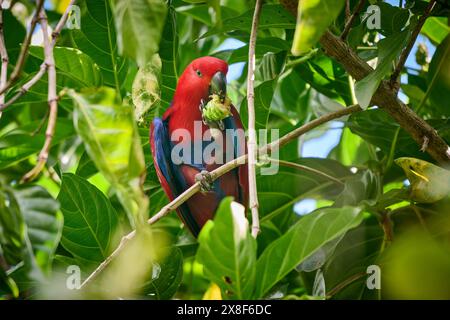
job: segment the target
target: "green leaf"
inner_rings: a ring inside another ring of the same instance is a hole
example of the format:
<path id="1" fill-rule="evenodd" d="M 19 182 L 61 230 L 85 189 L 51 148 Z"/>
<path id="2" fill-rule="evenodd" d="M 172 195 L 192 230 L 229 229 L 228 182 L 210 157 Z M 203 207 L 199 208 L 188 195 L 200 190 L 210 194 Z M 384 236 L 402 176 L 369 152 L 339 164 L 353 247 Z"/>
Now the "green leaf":
<path id="1" fill-rule="evenodd" d="M 36 121 L 30 122 L 23 126 L 12 130 L 0 137 L 0 169 L 6 168 L 23 160 L 40 151 L 45 141 L 45 134 L 44 130 L 40 130 L 37 134 L 36 130 L 41 126 L 42 120 L 38 120 Z M 53 147 L 68 139 L 74 135 L 74 131 L 73 126 L 70 120 L 63 118 L 58 118 L 56 123 L 55 134 L 52 141 L 52 145 Z"/>
<path id="2" fill-rule="evenodd" d="M 378 193 L 380 189 L 380 182 L 378 177 L 371 170 L 366 170 L 358 173 L 346 180 L 344 189 L 335 202 L 334 206 L 338 207 L 349 206 L 357 206 L 363 203 L 373 205 L 378 197 Z"/>
<path id="3" fill-rule="evenodd" d="M 63 224 L 63 217 L 59 209 L 59 203 L 51 197 L 47 190 L 40 186 L 29 186 L 20 188 L 14 191 L 15 195 L 26 225 L 28 237 L 31 243 L 37 264 L 46 275 L 50 275 L 51 267 L 56 249 L 60 240 Z"/>
<path id="4" fill-rule="evenodd" d="M 124 0 L 113 0 L 113 8 L 118 39 L 118 46 L 121 53 L 132 58 L 137 62 L 139 66 L 143 66 L 150 61 L 154 53 L 158 52 L 158 47 L 167 13 L 167 6 L 163 0 L 136 0 L 132 1 Z"/>
<path id="5" fill-rule="evenodd" d="M 152 274 L 152 279 L 144 284 L 143 289 L 143 293 L 150 298 L 160 300 L 166 300 L 171 299 L 176 292 L 181 282 L 183 274 L 183 256 L 181 250 L 174 246 L 169 252 L 164 260 L 160 263 L 153 265 Z"/>
<path id="6" fill-rule="evenodd" d="M 137 128 L 134 119 L 134 112 L 131 106 L 118 103 L 116 92 L 110 88 L 103 87 L 97 90 L 78 93 L 70 90 L 69 94 L 75 102 L 74 115 L 74 125 L 84 144 L 87 152 L 100 171 L 104 175 L 114 188 L 121 203 L 127 212 L 130 223 L 134 227 L 137 218 L 140 222 L 147 214 L 147 200 L 141 191 L 141 178 L 145 172 L 144 157 Z"/>
<path id="7" fill-rule="evenodd" d="M 358 135 L 368 142 L 380 148 L 385 155 L 389 154 L 391 149 L 392 143 L 399 126 L 387 113 L 379 109 L 375 109 L 357 113 L 351 116 L 347 122 L 347 126 L 351 129 L 352 132 Z M 432 160 L 427 154 L 420 151 L 420 147 L 411 137 L 407 132 L 401 129 L 398 135 L 394 158 L 402 157 L 406 156 L 419 158 Z M 450 121 L 447 119 L 433 119 L 427 121 L 432 127 L 436 129 L 443 138 L 450 141 Z"/>
<path id="8" fill-rule="evenodd" d="M 439 116 L 450 117 L 450 112 L 448 102 L 450 98 L 450 74 L 448 71 L 450 68 L 450 36 L 449 34 L 437 48 L 430 65 L 428 75 L 429 95 L 431 104 L 433 109 L 437 109 L 437 113 Z"/>
<path id="9" fill-rule="evenodd" d="M 392 35 L 398 33 L 403 30 L 403 29 L 408 22 L 410 17 L 410 13 L 408 9 L 399 8 L 398 6 L 394 6 L 388 3 L 382 2 L 377 3 L 380 9 L 380 14 L 382 18 L 380 19 L 381 27 L 380 33 L 387 37 Z"/>
<path id="10" fill-rule="evenodd" d="M 128 68 L 128 63 L 126 59 L 120 57 L 117 50 L 116 35 L 113 18 L 108 0 L 97 0 L 95 1 L 81 0 L 76 3 L 81 9 L 81 13 L 80 29 L 73 29 L 69 31 L 71 36 L 77 48 L 91 57 L 94 62 L 100 67 L 103 77 L 103 84 L 114 87 L 119 91 L 124 83 Z"/>
<path id="11" fill-rule="evenodd" d="M 379 61 L 376 69 L 360 81 L 356 82 L 355 89 L 355 94 L 358 102 L 363 109 L 366 109 L 370 104 L 373 94 L 375 93 L 384 77 L 390 73 L 392 66 L 392 62 L 396 60 L 401 51 L 404 47 L 409 36 L 409 30 L 400 32 L 379 41 L 378 46 L 379 51 L 378 60 Z"/>
<path id="12" fill-rule="evenodd" d="M 336 0 L 332 1 L 324 0 L 300 0 L 298 6 L 297 24 L 292 47 L 292 54 L 296 56 L 306 53 L 317 43 L 322 35 L 336 18 L 337 18 L 343 7 L 345 2 L 344 0 Z"/>
<path id="13" fill-rule="evenodd" d="M 295 19 L 282 5 L 276 4 L 267 4 L 262 7 L 259 25 L 259 30 L 270 29 L 274 28 L 291 29 L 295 29 Z M 200 37 L 203 38 L 211 36 L 220 33 L 224 33 L 236 30 L 241 30 L 249 33 L 251 29 L 253 14 L 254 9 L 250 9 L 241 15 L 223 20 L 222 24 L 222 28 L 214 27 Z"/>
<path id="14" fill-rule="evenodd" d="M 55 61 L 55 65 L 59 75 L 69 79 L 69 81 L 65 83 L 66 86 L 74 88 L 89 87 L 96 87 L 101 85 L 101 73 L 99 68 L 92 60 L 89 56 L 77 49 L 65 47 L 55 47 L 53 50 Z M 36 46 L 30 46 L 30 54 L 42 60 L 44 59 L 43 48 Z"/>
<path id="15" fill-rule="evenodd" d="M 256 124 L 255 129 L 265 129 L 268 123 L 271 107 L 271 102 L 275 91 L 274 87 L 283 66 L 285 55 L 284 51 L 277 54 L 267 53 L 263 58 L 259 66 L 255 72 L 255 77 L 258 83 L 254 90 L 255 118 Z M 240 113 L 244 127 L 246 127 L 248 123 L 248 110 L 247 99 L 244 99 L 241 104 Z"/>
<path id="16" fill-rule="evenodd" d="M 342 191 L 342 187 L 336 185 L 336 183 L 314 173 L 288 167 L 280 166 L 277 175 L 257 175 L 258 195 L 260 202 L 260 214 L 263 221 L 269 220 L 281 213 L 287 210 L 292 213 L 292 206 L 300 200 L 306 198 L 318 198 L 333 199 Z M 350 171 L 338 162 L 330 159 L 308 158 L 302 158 L 295 161 L 298 164 L 309 167 L 327 174 L 338 179 L 343 179 L 352 175 Z"/>
<path id="17" fill-rule="evenodd" d="M 136 120 L 140 122 L 143 121 L 143 117 L 150 109 L 158 107 L 161 97 L 161 92 L 159 82 L 161 67 L 161 61 L 158 55 L 154 55 L 151 61 L 141 68 L 139 69 L 133 82 L 132 91 L 132 98 L 135 109 L 135 114 Z"/>
<path id="18" fill-rule="evenodd" d="M 256 298 L 263 298 L 270 289 L 298 265 L 327 243 L 341 236 L 361 223 L 363 216 L 360 208 L 347 207 L 342 208 L 330 208 L 320 209 L 300 219 L 288 232 L 268 246 L 257 261 Z"/>
<path id="19" fill-rule="evenodd" d="M 429 17 L 426 21 L 421 31 L 424 34 L 431 40 L 434 45 L 439 45 L 447 36 L 450 32 L 450 28 L 447 24 L 447 19 L 442 17 L 443 18 L 437 17 Z"/>
<path id="20" fill-rule="evenodd" d="M 197 254 L 197 259 L 203 266 L 204 273 L 207 278 L 218 285 L 222 290 L 222 296 L 226 299 L 250 299 L 254 290 L 256 265 L 256 242 L 249 232 L 248 223 L 245 217 L 245 210 L 243 206 L 235 202 L 230 198 L 225 198 L 221 203 L 217 211 L 214 221 L 208 221 L 202 230 L 199 236 L 199 246 Z"/>
<path id="21" fill-rule="evenodd" d="M 255 51 L 255 55 L 257 59 L 262 58 L 265 54 L 270 52 L 273 53 L 278 53 L 282 51 L 286 51 L 289 50 L 289 43 L 285 40 L 279 38 L 273 37 L 266 38 L 262 38 L 257 40 Z M 228 59 L 228 63 L 231 64 L 238 62 L 243 62 L 248 60 L 248 52 L 249 48 L 247 44 L 241 47 L 232 51 L 230 58 Z"/>
<path id="22" fill-rule="evenodd" d="M 94 186 L 87 181 L 73 174 L 65 173 L 62 177 L 62 181 L 61 190 L 58 196 L 64 218 L 64 225 L 61 242 L 62 246 L 76 258 L 84 267 L 88 268 L 96 265 L 105 259 L 116 246 L 118 237 L 116 235 L 118 223 L 118 215 L 105 195 Z"/>
<path id="23" fill-rule="evenodd" d="M 15 65 L 18 57 L 22 42 L 25 37 L 26 33 L 26 29 L 24 27 L 17 19 L 10 10 L 3 10 L 2 15 L 3 13 L 4 38 L 10 64 Z"/>
<path id="24" fill-rule="evenodd" d="M 437 166 L 433 164 L 419 159 L 403 157 L 395 160 L 395 161 L 404 171 L 410 183 L 410 195 L 412 200 L 423 203 L 432 203 L 441 200 L 450 194 L 450 171 Z"/>
<path id="25" fill-rule="evenodd" d="M 176 87 L 178 80 L 178 52 L 179 52 L 176 14 L 175 10 L 170 6 L 169 9 L 161 40 L 159 47 L 159 55 L 161 59 L 161 103 L 161 107 L 165 109 L 170 106 Z"/>

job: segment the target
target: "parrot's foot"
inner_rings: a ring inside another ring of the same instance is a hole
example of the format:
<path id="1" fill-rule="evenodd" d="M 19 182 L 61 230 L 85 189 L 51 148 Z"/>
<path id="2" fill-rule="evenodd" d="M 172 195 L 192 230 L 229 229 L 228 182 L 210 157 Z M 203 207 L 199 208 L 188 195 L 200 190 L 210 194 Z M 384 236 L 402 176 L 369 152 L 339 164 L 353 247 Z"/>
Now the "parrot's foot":
<path id="1" fill-rule="evenodd" d="M 212 190 L 213 188 L 212 183 L 213 185 L 213 180 L 211 175 L 208 171 L 204 170 L 203 169 L 200 173 L 196 174 L 195 179 L 196 181 L 200 183 L 202 192 L 207 192 Z"/>

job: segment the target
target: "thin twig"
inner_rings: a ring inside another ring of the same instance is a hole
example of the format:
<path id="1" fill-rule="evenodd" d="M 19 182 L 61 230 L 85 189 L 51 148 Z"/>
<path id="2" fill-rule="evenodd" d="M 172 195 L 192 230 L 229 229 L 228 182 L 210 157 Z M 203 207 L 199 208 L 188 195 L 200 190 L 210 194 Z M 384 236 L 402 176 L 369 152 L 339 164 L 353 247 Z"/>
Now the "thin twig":
<path id="1" fill-rule="evenodd" d="M 346 279 L 342 282 L 337 285 L 327 293 L 327 299 L 329 299 L 331 298 L 338 293 L 343 289 L 352 283 L 362 278 L 368 274 L 365 272 L 360 272 L 358 273 L 353 275 Z"/>
<path id="2" fill-rule="evenodd" d="M 3 0 L 0 0 L 0 53 L 1 61 L 0 84 L 0 88 L 4 87 L 6 85 L 7 79 L 7 71 L 9 62 L 9 58 L 8 55 L 4 38 L 4 33 L 3 10 L 2 8 Z M 5 101 L 5 93 L 1 93 L 0 96 L 0 107 Z M 0 112 L 0 118 L 1 116 L 1 110 Z"/>
<path id="3" fill-rule="evenodd" d="M 307 166 L 292 162 L 281 160 L 270 158 L 268 158 L 269 161 L 274 163 L 278 163 L 280 165 L 291 168 L 309 172 L 323 177 L 336 183 L 340 185 L 346 185 L 341 180 L 316 169 Z"/>
<path id="4" fill-rule="evenodd" d="M 1 112 L 14 103 L 21 97 L 27 93 L 31 88 L 33 86 L 42 78 L 47 71 L 47 65 L 45 60 L 41 65 L 39 70 L 29 81 L 22 85 L 15 95 L 11 98 L 5 103 L 0 103 L 0 112 Z M 51 46 L 54 48 L 57 38 L 61 32 L 61 31 L 65 24 L 72 5 L 76 2 L 76 0 L 72 0 L 66 9 L 64 13 L 60 19 L 57 25 L 52 33 L 52 41 Z"/>
<path id="5" fill-rule="evenodd" d="M 398 87 L 398 79 L 401 72 L 413 47 L 422 28 L 427 18 L 428 18 L 436 3 L 436 0 L 431 0 L 428 5 L 425 11 L 419 19 L 417 24 L 412 33 L 408 43 L 402 52 L 390 80 L 392 87 Z"/>
<path id="6" fill-rule="evenodd" d="M 365 2 L 365 0 L 360 0 L 355 9 L 353 13 L 348 19 L 346 22 L 344 29 L 344 30 L 340 36 L 342 40 L 345 40 L 347 37 L 356 18 L 362 10 L 364 6 Z"/>
<path id="7" fill-rule="evenodd" d="M 22 182 L 26 182 L 34 179 L 43 169 L 47 161 L 51 144 L 54 134 L 57 116 L 58 98 L 56 87 L 56 71 L 53 53 L 53 47 L 48 35 L 47 30 L 48 26 L 47 17 L 44 9 L 41 9 L 39 16 L 43 37 L 44 52 L 45 58 L 44 62 L 47 66 L 48 82 L 48 94 L 49 118 L 45 135 L 45 142 L 39 154 L 37 163 L 32 170 L 31 170 L 22 178 Z"/>
<path id="8" fill-rule="evenodd" d="M 256 41 L 260 16 L 262 5 L 262 0 L 256 0 L 255 8 L 253 18 L 249 44 L 248 63 L 247 88 L 248 123 L 248 140 L 247 144 L 249 157 L 248 166 L 249 194 L 249 205 L 252 216 L 252 234 L 255 239 L 260 231 L 259 220 L 259 215 L 258 208 L 259 206 L 257 194 L 256 175 L 257 143 L 256 139 L 255 120 L 254 90 L 255 70 L 256 57 L 255 56 Z"/>
<path id="9" fill-rule="evenodd" d="M 9 79 L 4 85 L 0 87 L 0 94 L 4 93 L 19 79 L 23 69 L 28 53 L 28 51 L 34 31 L 37 23 L 39 19 L 39 14 L 43 6 L 44 0 L 38 0 L 35 13 L 32 18 L 29 31 L 28 31 L 21 48 L 14 70 L 13 70 Z"/>
<path id="10" fill-rule="evenodd" d="M 260 147 L 257 151 L 262 156 L 266 155 L 277 149 L 282 147 L 306 133 L 327 122 L 361 111 L 360 105 L 353 105 L 338 111 L 328 114 L 322 116 L 296 129 L 277 140 L 267 145 Z M 173 211 L 188 200 L 195 194 L 200 191 L 201 187 L 200 182 L 196 182 L 190 187 L 164 207 L 147 221 L 148 224 L 153 224 Z M 106 268 L 115 257 L 119 255 L 129 240 L 133 239 L 135 235 L 135 230 L 123 237 L 119 245 L 88 277 L 81 285 L 81 289 L 91 282 Z M 209 173 L 213 182 L 225 174 L 246 163 L 248 159 L 247 153 L 227 163 Z"/>

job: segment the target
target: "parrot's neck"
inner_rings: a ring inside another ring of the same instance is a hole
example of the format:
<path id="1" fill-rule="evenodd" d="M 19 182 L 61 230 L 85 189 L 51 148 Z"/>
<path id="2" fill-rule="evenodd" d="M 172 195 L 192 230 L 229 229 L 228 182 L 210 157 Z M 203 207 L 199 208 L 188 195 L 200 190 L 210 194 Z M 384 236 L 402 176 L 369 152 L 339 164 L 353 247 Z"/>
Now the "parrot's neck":
<path id="1" fill-rule="evenodd" d="M 168 120 L 169 133 L 171 136 L 173 132 L 178 129 L 184 129 L 188 131 L 193 139 L 201 138 L 198 131 L 201 130 L 200 134 L 203 134 L 209 128 L 203 123 L 202 119 L 202 115 L 199 108 L 200 104 L 200 98 L 197 103 L 191 100 L 192 103 L 181 105 L 177 104 L 175 100 L 172 107 L 166 111 L 163 118 Z"/>

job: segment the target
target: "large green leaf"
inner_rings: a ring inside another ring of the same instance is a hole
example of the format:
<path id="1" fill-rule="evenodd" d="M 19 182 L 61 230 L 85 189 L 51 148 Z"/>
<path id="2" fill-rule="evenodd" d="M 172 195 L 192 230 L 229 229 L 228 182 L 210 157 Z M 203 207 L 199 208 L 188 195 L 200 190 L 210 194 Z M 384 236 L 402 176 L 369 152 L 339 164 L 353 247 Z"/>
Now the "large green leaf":
<path id="1" fill-rule="evenodd" d="M 406 43 L 409 33 L 408 29 L 401 32 L 393 34 L 393 35 L 379 41 L 378 46 L 379 53 L 378 58 L 378 64 L 375 70 L 361 80 L 356 83 L 355 88 L 355 94 L 358 102 L 363 109 L 367 108 L 370 104 L 373 95 L 379 86 L 384 77 L 391 71 L 392 65 L 392 61 L 394 61 L 400 53 Z"/>
<path id="2" fill-rule="evenodd" d="M 117 243 L 117 235 L 118 217 L 116 212 L 109 201 L 103 193 L 94 186 L 84 179 L 73 174 L 65 173 L 62 177 L 62 181 L 61 190 L 58 196 L 64 218 L 64 225 L 61 242 L 64 248 L 74 256 L 84 267 L 88 268 L 94 266 L 104 260 L 115 247 Z"/>
<path id="3" fill-rule="evenodd" d="M 65 83 L 66 86 L 74 88 L 89 87 L 96 87 L 101 85 L 101 75 L 99 67 L 94 63 L 90 57 L 77 49 L 65 47 L 55 47 L 53 51 L 55 60 L 55 64 L 59 75 L 68 78 L 69 81 Z M 33 46 L 30 49 L 30 54 L 42 60 L 44 59 L 43 47 Z"/>
<path id="4" fill-rule="evenodd" d="M 136 0 L 132 1 L 124 0 L 113 0 L 113 8 L 116 27 L 118 38 L 118 46 L 121 53 L 132 58 L 137 62 L 139 66 L 144 66 L 158 50 L 158 47 L 167 13 L 167 6 L 163 0 Z"/>
<path id="5" fill-rule="evenodd" d="M 245 210 L 243 206 L 233 202 L 231 198 L 226 198 L 221 203 L 217 211 L 214 221 L 209 221 L 203 228 L 199 236 L 199 246 L 197 254 L 197 259 L 203 266 L 204 273 L 207 278 L 218 285 L 222 290 L 224 299 L 250 299 L 254 290 L 256 265 L 256 242 L 249 232 L 248 223 L 245 217 Z"/>
<path id="6" fill-rule="evenodd" d="M 361 223 L 363 215 L 359 208 L 347 207 L 341 208 L 330 208 L 320 209 L 300 219 L 288 232 L 268 246 L 259 258 L 257 262 L 256 297 L 262 299 L 270 289 L 298 265 L 327 243 L 343 235 L 349 230 L 355 227 Z"/>
<path id="7" fill-rule="evenodd" d="M 82 14 L 80 24 L 80 29 L 73 29 L 69 31 L 76 47 L 86 54 L 90 56 L 95 63 L 100 67 L 103 77 L 104 84 L 110 86 L 115 87 L 118 91 L 122 86 L 127 73 L 128 63 L 126 59 L 120 57 L 118 54 L 114 21 L 108 0 L 98 0 L 94 1 L 82 0 L 76 3 L 81 9 Z"/>
<path id="8" fill-rule="evenodd" d="M 9 62 L 13 65 L 15 64 L 20 51 L 21 45 L 26 34 L 26 30 L 22 24 L 21 24 L 10 10 L 2 10 L 3 18 L 4 34 L 5 46 L 7 50 L 8 54 Z"/>
<path id="9" fill-rule="evenodd" d="M 301 0 L 298 4 L 298 9 L 297 24 L 292 47 L 292 51 L 293 55 L 300 55 L 309 51 L 318 41 L 322 35 L 340 13 L 344 5 L 345 1 L 343 0 L 336 0 L 332 1 L 326 0 Z"/>
<path id="10" fill-rule="evenodd" d="M 59 203 L 51 197 L 47 190 L 40 186 L 30 186 L 17 189 L 14 193 L 24 219 L 26 225 L 28 237 L 31 243 L 37 264 L 47 276 L 49 274 L 56 249 L 60 240 L 63 224 L 63 217 L 59 209 Z"/>
<path id="11" fill-rule="evenodd" d="M 120 104 L 117 99 L 116 92 L 110 88 L 103 87 L 97 90 L 83 93 L 69 92 L 75 103 L 74 116 L 74 125 L 84 144 L 87 152 L 100 171 L 113 186 L 121 203 L 127 212 L 130 222 L 133 226 L 138 218 L 141 222 L 147 214 L 146 200 L 141 189 L 141 179 L 145 171 L 144 157 L 137 128 L 134 119 L 134 114 L 132 106 Z"/>
<path id="12" fill-rule="evenodd" d="M 289 43 L 282 39 L 274 37 L 269 37 L 267 38 L 262 38 L 257 40 L 255 51 L 255 55 L 257 59 L 262 58 L 265 54 L 270 52 L 273 53 L 278 53 L 282 51 L 286 51 L 289 50 Z M 249 48 L 247 44 L 241 47 L 232 51 L 230 58 L 228 59 L 228 63 L 231 64 L 238 62 L 243 62 L 248 60 L 248 54 Z"/>

